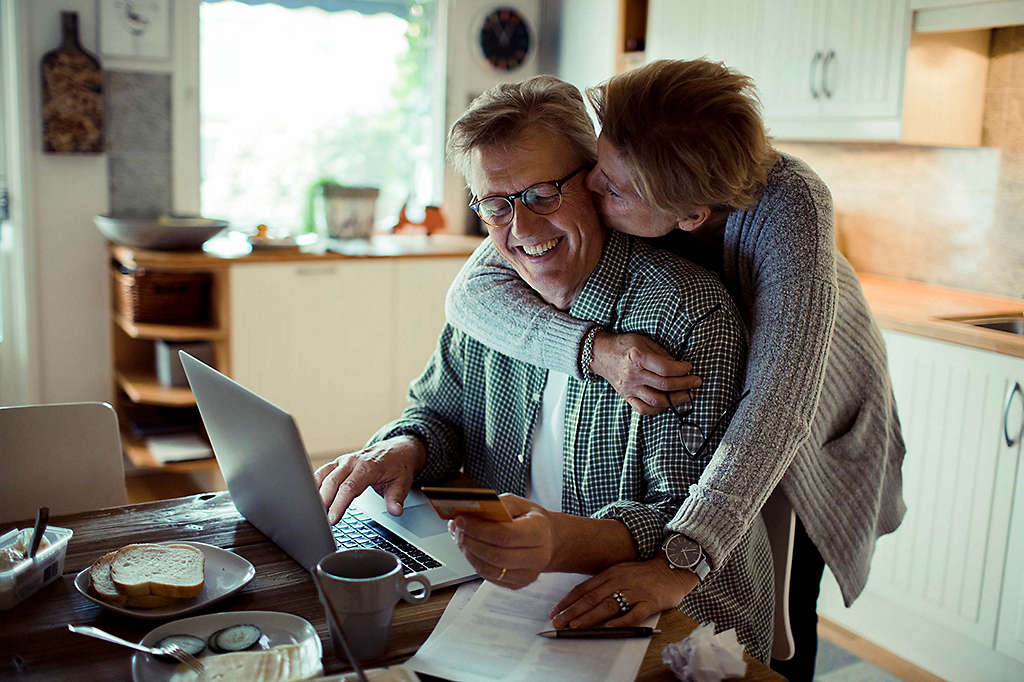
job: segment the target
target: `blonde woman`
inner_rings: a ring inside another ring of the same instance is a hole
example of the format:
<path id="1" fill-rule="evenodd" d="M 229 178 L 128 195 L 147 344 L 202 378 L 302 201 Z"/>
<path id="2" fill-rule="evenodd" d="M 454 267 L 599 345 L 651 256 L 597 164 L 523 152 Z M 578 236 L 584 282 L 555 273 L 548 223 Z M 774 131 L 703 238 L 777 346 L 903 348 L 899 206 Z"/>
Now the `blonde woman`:
<path id="1" fill-rule="evenodd" d="M 748 328 L 750 344 L 745 386 L 751 393 L 738 406 L 708 466 L 666 529 L 666 544 L 701 558 L 680 575 L 679 589 L 652 594 L 649 562 L 614 566 L 580 585 L 555 608 L 555 626 L 632 623 L 670 606 L 699 585 L 698 572 L 719 570 L 754 521 L 777 485 L 798 516 L 790 607 L 796 646 L 795 659 L 777 665 L 791 679 L 812 679 L 816 646 L 816 602 L 824 564 L 829 565 L 849 606 L 865 585 L 876 538 L 897 528 L 903 517 L 901 470 L 904 448 L 888 375 L 884 345 L 850 264 L 835 250 L 831 198 L 825 184 L 800 160 L 773 150 L 767 137 L 751 80 L 717 63 L 698 61 L 659 61 L 615 77 L 587 93 L 601 123 L 597 162 L 586 180 L 607 227 L 646 238 L 718 273 L 734 298 Z M 543 304 L 486 241 L 464 268 L 448 294 L 448 321 L 504 354 L 547 368 L 609 384 L 639 412 L 652 415 L 670 407 L 682 414 L 691 391 L 701 391 L 685 358 L 674 358 L 644 335 L 611 333 Z M 633 609 L 623 617 L 615 594 L 625 598 Z M 679 556 L 663 559 L 680 569 Z"/>

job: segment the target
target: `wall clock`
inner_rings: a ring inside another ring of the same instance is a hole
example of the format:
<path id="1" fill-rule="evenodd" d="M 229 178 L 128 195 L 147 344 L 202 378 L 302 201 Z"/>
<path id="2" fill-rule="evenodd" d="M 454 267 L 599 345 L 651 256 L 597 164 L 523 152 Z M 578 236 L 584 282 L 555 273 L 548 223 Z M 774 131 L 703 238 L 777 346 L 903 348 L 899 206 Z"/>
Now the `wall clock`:
<path id="1" fill-rule="evenodd" d="M 533 39 L 530 27 L 523 14 L 513 7 L 503 6 L 493 9 L 484 15 L 477 35 L 479 50 L 486 61 L 494 70 L 506 72 L 515 70 L 520 67 L 527 58 L 533 48 Z"/>
<path id="2" fill-rule="evenodd" d="M 101 0 L 101 50 L 105 57 L 138 57 L 160 59 L 170 58 L 170 4 L 168 0 Z"/>

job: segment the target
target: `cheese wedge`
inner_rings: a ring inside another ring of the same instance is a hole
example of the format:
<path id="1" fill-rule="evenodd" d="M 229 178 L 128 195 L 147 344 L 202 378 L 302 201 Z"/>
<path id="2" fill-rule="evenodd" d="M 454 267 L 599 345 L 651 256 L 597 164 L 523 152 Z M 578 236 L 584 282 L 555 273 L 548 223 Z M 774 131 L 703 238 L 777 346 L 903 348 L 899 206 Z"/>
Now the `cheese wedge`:
<path id="1" fill-rule="evenodd" d="M 225 682 L 239 680 L 250 682 L 290 682 L 309 679 L 322 673 L 322 666 L 320 660 L 310 655 L 310 647 L 299 644 L 292 644 L 259 651 L 248 651 L 208 656 L 201 659 L 205 669 L 203 673 L 197 674 L 182 664 L 177 666 L 170 682 Z"/>

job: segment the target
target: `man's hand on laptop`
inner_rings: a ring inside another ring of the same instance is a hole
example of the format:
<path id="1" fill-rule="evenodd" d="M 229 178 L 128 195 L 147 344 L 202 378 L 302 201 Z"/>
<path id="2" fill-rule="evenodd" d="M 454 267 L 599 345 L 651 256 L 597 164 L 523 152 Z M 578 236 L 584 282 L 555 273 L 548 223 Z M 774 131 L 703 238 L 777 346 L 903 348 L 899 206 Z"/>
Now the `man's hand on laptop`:
<path id="1" fill-rule="evenodd" d="M 403 510 L 403 502 L 410 490 L 414 476 L 426 463 L 426 450 L 420 440 L 411 436 L 398 436 L 366 447 L 356 452 L 342 455 L 318 468 L 314 474 L 321 498 L 328 510 L 328 519 L 331 526 L 338 522 L 354 499 L 364 492 L 367 487 L 372 487 L 385 500 L 389 513 L 396 516 L 401 515 Z"/>

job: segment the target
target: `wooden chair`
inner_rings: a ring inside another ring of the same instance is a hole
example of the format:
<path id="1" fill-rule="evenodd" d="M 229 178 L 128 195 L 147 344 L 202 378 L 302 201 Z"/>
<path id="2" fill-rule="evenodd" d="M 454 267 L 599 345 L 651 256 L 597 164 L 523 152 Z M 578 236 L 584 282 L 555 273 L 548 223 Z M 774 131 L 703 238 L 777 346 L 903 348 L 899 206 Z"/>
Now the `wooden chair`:
<path id="1" fill-rule="evenodd" d="M 108 403 L 91 402 L 2 407 L 0 411 L 0 522 L 32 518 L 39 506 L 49 506 L 51 515 L 66 514 L 127 504 L 123 460 L 116 413 Z"/>
<path id="2" fill-rule="evenodd" d="M 776 488 L 762 509 L 762 517 L 765 523 L 773 557 L 775 581 L 774 620 L 774 633 L 771 656 L 775 660 L 790 660 L 795 653 L 795 645 L 789 618 L 789 593 L 796 522 L 796 515 L 780 487 Z"/>

